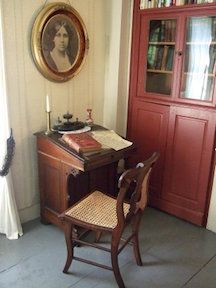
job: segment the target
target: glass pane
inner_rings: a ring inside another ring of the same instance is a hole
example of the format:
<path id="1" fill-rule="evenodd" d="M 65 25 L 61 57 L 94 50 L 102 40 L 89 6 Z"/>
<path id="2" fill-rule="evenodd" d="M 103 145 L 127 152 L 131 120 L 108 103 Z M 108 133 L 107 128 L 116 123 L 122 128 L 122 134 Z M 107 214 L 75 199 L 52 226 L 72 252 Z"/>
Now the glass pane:
<path id="1" fill-rule="evenodd" d="M 171 94 L 172 73 L 173 67 L 173 63 L 175 47 L 176 21 L 177 20 L 171 19 L 165 20 L 151 20 L 150 23 L 149 36 L 149 40 L 147 58 L 147 71 L 145 88 L 147 92 L 157 93 L 167 95 Z"/>
<path id="2" fill-rule="evenodd" d="M 213 96 L 213 89 L 215 80 L 216 64 L 215 66 L 216 44 L 216 17 L 189 17 L 187 23 L 187 31 L 185 52 L 184 65 L 184 69 L 182 78 L 181 95 L 182 98 L 194 99 L 199 100 L 207 101 L 211 101 Z"/>

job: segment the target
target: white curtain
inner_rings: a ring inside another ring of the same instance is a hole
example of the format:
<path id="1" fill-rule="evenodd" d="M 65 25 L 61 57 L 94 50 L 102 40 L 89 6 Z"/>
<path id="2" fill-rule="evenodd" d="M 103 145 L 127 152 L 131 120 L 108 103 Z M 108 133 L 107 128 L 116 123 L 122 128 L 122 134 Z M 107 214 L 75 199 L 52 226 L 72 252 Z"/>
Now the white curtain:
<path id="1" fill-rule="evenodd" d="M 212 34 L 212 17 L 191 17 L 190 20 L 190 26 L 187 28 L 190 29 L 190 39 L 187 40 L 191 43 L 194 43 L 189 46 L 189 66 L 188 70 L 189 74 L 187 79 L 186 88 L 186 94 L 192 99 L 205 100 L 209 100 L 210 95 L 209 94 L 212 83 L 207 81 L 211 80 L 208 77 L 208 71 L 210 63 L 210 57 L 209 53 L 213 35 Z"/>
<path id="2" fill-rule="evenodd" d="M 10 171 L 6 176 L 0 176 L 0 233 L 6 234 L 7 239 L 16 239 L 23 234 L 17 209 L 15 200 L 14 195 L 13 185 Z M 7 101 L 6 94 L 5 75 L 4 64 L 3 47 L 2 24 L 2 14 L 1 1 L 0 3 L 0 169 L 2 169 L 7 149 L 7 140 L 10 136 L 10 129 L 8 116 Z"/>

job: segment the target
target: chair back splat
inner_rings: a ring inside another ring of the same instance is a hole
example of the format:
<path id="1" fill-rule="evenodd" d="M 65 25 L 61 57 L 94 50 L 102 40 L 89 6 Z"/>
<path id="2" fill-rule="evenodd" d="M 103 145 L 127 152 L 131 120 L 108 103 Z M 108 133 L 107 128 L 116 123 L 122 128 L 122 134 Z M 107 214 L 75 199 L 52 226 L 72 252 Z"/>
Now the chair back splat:
<path id="1" fill-rule="evenodd" d="M 68 253 L 66 263 L 63 272 L 67 273 L 73 259 L 76 260 L 99 267 L 113 271 L 117 283 L 120 288 L 125 288 L 123 280 L 121 276 L 118 261 L 118 255 L 130 241 L 132 244 L 137 265 L 142 266 L 142 262 L 140 254 L 139 243 L 138 238 L 139 226 L 142 214 L 147 204 L 148 197 L 149 183 L 150 176 L 154 165 L 159 157 L 159 152 L 154 152 L 150 158 L 138 164 L 135 168 L 125 171 L 121 176 L 118 183 L 119 191 L 117 198 L 108 195 L 100 191 L 95 191 L 89 194 L 64 212 L 59 217 L 65 222 L 64 229 Z M 91 247 L 100 249 L 111 254 L 111 267 L 89 260 L 75 256 L 74 255 L 74 248 L 77 243 L 87 245 Z M 96 233 L 96 242 L 98 242 L 102 232 L 107 232 L 112 234 L 111 249 L 95 243 L 86 242 L 75 236 L 73 232 L 76 227 L 80 227 L 97 232 Z M 127 239 L 123 240 L 122 236 L 125 227 L 131 224 L 131 233 Z"/>
<path id="2" fill-rule="evenodd" d="M 149 177 L 153 166 L 159 156 L 159 153 L 155 152 L 147 161 L 141 162 L 137 164 L 136 168 L 127 170 L 123 173 L 119 179 L 118 185 L 119 189 L 119 193 L 117 199 L 117 216 L 119 225 L 122 225 L 123 222 L 129 222 L 134 215 L 136 215 L 140 210 L 140 212 L 144 210 L 147 204 L 148 195 Z M 126 201 L 127 201 L 126 197 L 128 193 L 129 190 L 131 196 L 128 200 L 130 207 L 128 212 L 125 217 L 123 206 Z"/>

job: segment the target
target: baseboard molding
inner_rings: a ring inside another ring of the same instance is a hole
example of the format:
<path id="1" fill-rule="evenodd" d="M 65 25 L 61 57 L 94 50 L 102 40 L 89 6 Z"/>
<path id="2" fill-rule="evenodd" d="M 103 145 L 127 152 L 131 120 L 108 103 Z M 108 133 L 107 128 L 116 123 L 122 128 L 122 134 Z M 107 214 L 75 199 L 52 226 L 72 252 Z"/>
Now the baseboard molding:
<path id="1" fill-rule="evenodd" d="M 37 218 L 40 216 L 40 205 L 38 204 L 36 204 L 30 207 L 25 208 L 21 210 L 19 210 L 19 214 L 21 223 L 24 223 Z"/>

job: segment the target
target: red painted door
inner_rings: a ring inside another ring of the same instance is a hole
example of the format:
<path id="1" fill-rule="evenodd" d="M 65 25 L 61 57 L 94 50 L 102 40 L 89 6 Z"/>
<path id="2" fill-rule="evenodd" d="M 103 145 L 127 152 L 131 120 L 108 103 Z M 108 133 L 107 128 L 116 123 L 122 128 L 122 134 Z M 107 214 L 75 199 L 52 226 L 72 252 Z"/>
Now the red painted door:
<path id="1" fill-rule="evenodd" d="M 211 160 L 213 155 L 214 145 L 214 135 L 216 120 L 215 113 L 199 109 L 194 109 L 182 107 L 170 107 L 170 113 L 169 124 L 167 141 L 166 158 L 164 178 L 164 183 L 160 201 L 154 205 L 172 214 L 190 221 L 194 223 L 202 225 L 205 217 L 206 202 L 208 193 L 208 186 L 211 169 Z"/>
<path id="2" fill-rule="evenodd" d="M 130 165 L 133 166 L 139 162 L 143 160 L 148 158 L 155 151 L 160 151 L 160 158 L 154 169 L 151 179 L 150 188 L 150 195 L 155 197 L 160 198 L 160 192 L 162 189 L 165 155 L 167 134 L 168 128 L 169 106 L 143 102 L 137 99 L 133 106 L 133 119 L 131 119 L 131 132 L 128 136 L 132 141 L 136 143 L 137 150 L 132 159 Z"/>

